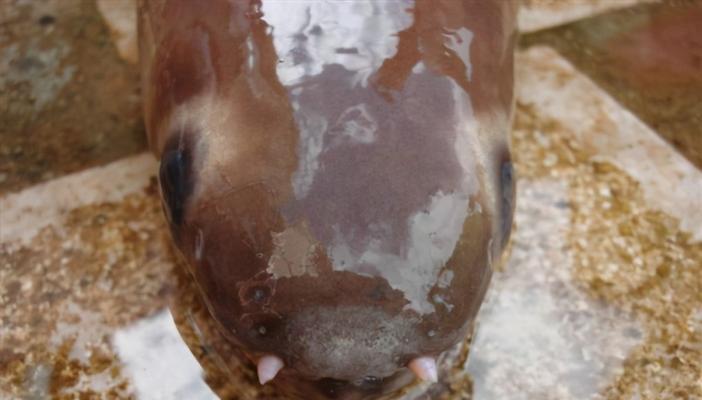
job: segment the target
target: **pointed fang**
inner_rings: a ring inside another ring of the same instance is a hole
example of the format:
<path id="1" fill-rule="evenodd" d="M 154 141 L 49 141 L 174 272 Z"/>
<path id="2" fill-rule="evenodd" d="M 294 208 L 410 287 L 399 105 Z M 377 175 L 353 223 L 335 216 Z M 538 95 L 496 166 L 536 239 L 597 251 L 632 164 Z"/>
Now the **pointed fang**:
<path id="1" fill-rule="evenodd" d="M 260 384 L 263 385 L 275 378 L 279 371 L 283 368 L 284 364 L 282 360 L 278 357 L 273 355 L 267 355 L 258 360 L 257 366 L 257 371 Z"/>
<path id="2" fill-rule="evenodd" d="M 418 357 L 411 361 L 408 366 L 409 368 L 420 380 L 434 383 L 438 381 L 438 375 L 436 363 L 434 359 L 430 357 Z"/>

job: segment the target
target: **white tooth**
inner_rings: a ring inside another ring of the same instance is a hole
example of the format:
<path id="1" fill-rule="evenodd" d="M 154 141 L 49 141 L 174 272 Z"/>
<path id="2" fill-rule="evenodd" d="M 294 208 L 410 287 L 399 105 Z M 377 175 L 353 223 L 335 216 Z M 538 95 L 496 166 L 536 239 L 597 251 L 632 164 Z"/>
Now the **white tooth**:
<path id="1" fill-rule="evenodd" d="M 257 366 L 257 371 L 260 384 L 263 385 L 275 378 L 279 371 L 283 368 L 284 364 L 282 360 L 278 357 L 273 355 L 267 355 L 258 360 Z"/>
<path id="2" fill-rule="evenodd" d="M 438 374 L 435 360 L 431 357 L 418 357 L 411 361 L 408 365 L 409 368 L 420 380 L 430 382 L 438 382 Z"/>

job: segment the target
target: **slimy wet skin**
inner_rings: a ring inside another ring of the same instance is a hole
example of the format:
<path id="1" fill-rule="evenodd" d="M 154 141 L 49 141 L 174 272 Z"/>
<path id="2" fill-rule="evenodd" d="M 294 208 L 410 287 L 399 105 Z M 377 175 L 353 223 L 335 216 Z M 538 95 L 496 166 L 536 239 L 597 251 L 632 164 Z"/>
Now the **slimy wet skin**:
<path id="1" fill-rule="evenodd" d="M 260 380 L 271 381 L 287 394 L 303 398 L 371 398 L 391 392 L 414 379 L 411 370 L 422 379 L 434 380 L 435 359 L 464 338 L 482 302 L 493 268 L 508 240 L 512 217 L 514 188 L 507 136 L 512 106 L 512 56 L 515 4 L 503 0 L 343 2 L 299 1 L 224 1 L 155 0 L 139 4 L 139 25 L 145 116 L 150 146 L 161 161 L 159 177 L 164 208 L 174 239 L 221 333 L 247 358 L 257 364 Z"/>

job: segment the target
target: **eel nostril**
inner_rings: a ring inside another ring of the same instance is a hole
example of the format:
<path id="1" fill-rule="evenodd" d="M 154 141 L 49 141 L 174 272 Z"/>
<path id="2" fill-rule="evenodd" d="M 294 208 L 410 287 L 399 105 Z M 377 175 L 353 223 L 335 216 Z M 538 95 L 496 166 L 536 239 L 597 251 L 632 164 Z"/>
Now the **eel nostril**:
<path id="1" fill-rule="evenodd" d="M 268 331 L 265 325 L 259 325 L 257 329 L 256 330 L 260 336 L 264 336 L 266 335 Z"/>
<path id="2" fill-rule="evenodd" d="M 267 313 L 256 313 L 254 314 L 248 314 L 242 317 L 242 321 L 249 331 L 251 339 L 258 340 L 268 340 L 280 335 L 281 331 L 281 320 L 275 316 Z"/>
<path id="3" fill-rule="evenodd" d="M 239 295 L 241 303 L 244 306 L 250 305 L 252 303 L 257 306 L 263 306 L 268 304 L 271 300 L 272 288 L 263 284 L 255 284 L 251 286 L 244 285 L 240 288 Z"/>
<path id="4" fill-rule="evenodd" d="M 255 302 L 259 303 L 263 301 L 268 295 L 268 293 L 262 288 L 254 288 L 252 297 Z"/>

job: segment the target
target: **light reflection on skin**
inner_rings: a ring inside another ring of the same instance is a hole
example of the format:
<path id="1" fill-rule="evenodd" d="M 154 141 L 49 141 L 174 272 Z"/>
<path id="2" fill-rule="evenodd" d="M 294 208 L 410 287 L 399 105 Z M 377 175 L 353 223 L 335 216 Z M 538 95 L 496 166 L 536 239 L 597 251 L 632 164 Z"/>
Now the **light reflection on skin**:
<path id="1" fill-rule="evenodd" d="M 410 10 L 413 1 L 351 2 L 291 2 L 264 2 L 261 9 L 265 20 L 273 29 L 273 40 L 279 59 L 277 74 L 281 83 L 287 86 L 293 85 L 309 77 L 320 74 L 325 66 L 333 64 L 343 65 L 346 69 L 357 73 L 356 82 L 365 85 L 370 74 L 379 68 L 383 61 L 393 56 L 396 52 L 398 40 L 396 33 L 410 26 L 413 20 Z M 344 18 L 331 18 L 343 14 Z"/>

